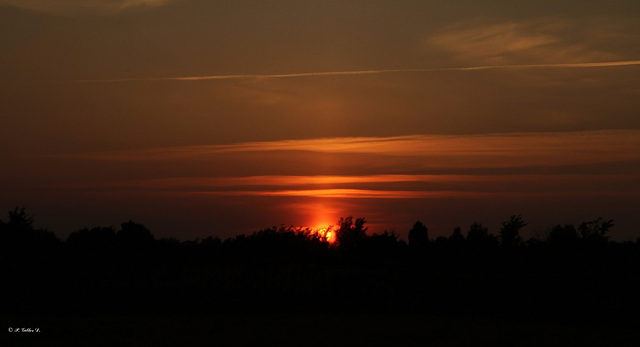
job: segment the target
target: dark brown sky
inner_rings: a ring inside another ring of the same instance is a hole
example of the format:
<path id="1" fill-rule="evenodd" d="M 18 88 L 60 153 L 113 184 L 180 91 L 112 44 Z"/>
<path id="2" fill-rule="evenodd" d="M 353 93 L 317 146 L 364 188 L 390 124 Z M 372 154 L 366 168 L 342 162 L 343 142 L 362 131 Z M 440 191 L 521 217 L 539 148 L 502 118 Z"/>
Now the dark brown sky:
<path id="1" fill-rule="evenodd" d="M 224 237 L 282 223 L 313 226 L 333 222 L 350 213 L 368 219 L 374 232 L 392 228 L 402 234 L 419 219 L 437 235 L 448 234 L 454 226 L 482 222 L 494 229 L 512 214 L 522 214 L 529 223 L 528 234 L 542 233 L 555 223 L 577 223 L 600 216 L 617 220 L 616 239 L 640 237 L 636 217 L 640 201 L 640 3 L 634 1 L 587 2 L 583 1 L 310 1 L 0 0 L 0 135 L 0 208 L 6 211 L 17 205 L 27 206 L 38 222 L 63 236 L 82 227 L 117 224 L 130 218 L 148 225 L 157 235 L 187 238 L 216 234 Z"/>

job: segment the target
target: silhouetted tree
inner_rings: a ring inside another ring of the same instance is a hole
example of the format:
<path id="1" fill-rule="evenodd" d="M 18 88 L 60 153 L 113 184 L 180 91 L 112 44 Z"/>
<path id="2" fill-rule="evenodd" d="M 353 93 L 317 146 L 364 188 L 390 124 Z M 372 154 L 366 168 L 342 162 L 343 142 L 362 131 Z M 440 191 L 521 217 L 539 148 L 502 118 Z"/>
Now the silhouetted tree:
<path id="1" fill-rule="evenodd" d="M 560 248 L 566 248 L 577 244 L 580 238 L 574 226 L 569 224 L 563 225 L 557 225 L 553 227 L 551 231 L 547 237 L 547 242 L 552 246 Z"/>
<path id="2" fill-rule="evenodd" d="M 116 239 L 116 233 L 112 227 L 96 227 L 89 229 L 83 229 L 70 234 L 67 239 L 67 245 L 75 247 L 92 249 L 104 247 L 114 244 Z"/>
<path id="3" fill-rule="evenodd" d="M 219 248 L 222 243 L 222 241 L 218 236 L 214 237 L 212 236 L 207 237 L 207 238 L 200 240 L 200 246 L 209 250 L 214 250 L 218 248 Z"/>
<path id="4" fill-rule="evenodd" d="M 16 309 L 20 312 L 27 312 L 45 307 L 48 303 L 44 298 L 57 290 L 56 286 L 60 287 L 65 284 L 59 282 L 58 274 L 63 270 L 60 263 L 61 255 L 61 241 L 51 232 L 45 229 L 34 228 L 33 223 L 34 218 L 26 212 L 25 208 L 17 208 L 9 212 L 9 221 L 0 223 L 0 275 L 3 295 L 9 299 L 0 304 L 0 311 L 7 313 Z M 52 302 L 57 298 L 50 298 Z"/>
<path id="5" fill-rule="evenodd" d="M 9 219 L 8 225 L 14 229 L 27 230 L 33 230 L 33 223 L 34 219 L 32 215 L 27 214 L 24 207 L 17 207 L 8 213 Z"/>
<path id="6" fill-rule="evenodd" d="M 488 228 L 479 223 L 476 222 L 471 225 L 468 231 L 466 239 L 470 242 L 472 243 L 476 243 L 481 242 L 489 238 L 488 229 Z"/>
<path id="7" fill-rule="evenodd" d="M 409 232 L 408 237 L 410 247 L 419 248 L 425 248 L 429 242 L 428 233 L 428 229 L 421 221 L 417 221 Z"/>
<path id="8" fill-rule="evenodd" d="M 464 236 L 461 231 L 461 228 L 459 227 L 455 227 L 453 231 L 451 236 L 449 237 L 449 241 L 456 244 L 462 243 L 464 240 Z"/>
<path id="9" fill-rule="evenodd" d="M 352 215 L 347 217 L 340 218 L 338 223 L 339 227 L 336 233 L 337 238 L 340 247 L 344 249 L 349 248 L 357 247 L 357 244 L 366 237 L 366 231 L 368 228 L 363 226 L 366 222 L 364 218 L 357 218 L 354 223 Z"/>
<path id="10" fill-rule="evenodd" d="M 609 237 L 607 234 L 610 228 L 614 226 L 614 220 L 605 220 L 600 217 L 595 220 L 588 222 L 584 222 L 579 225 L 578 229 L 580 232 L 582 239 L 589 242 L 607 242 Z"/>
<path id="11" fill-rule="evenodd" d="M 367 237 L 361 241 L 362 247 L 369 254 L 371 261 L 380 261 L 392 259 L 397 259 L 405 249 L 407 243 L 398 240 L 398 235 L 394 232 L 385 231 L 381 234 L 376 233 Z"/>
<path id="12" fill-rule="evenodd" d="M 473 223 L 470 227 L 466 239 L 466 244 L 468 249 L 474 251 L 480 251 L 484 252 L 487 250 L 498 246 L 498 241 L 497 237 L 488 233 L 488 228 L 479 223 Z"/>
<path id="13" fill-rule="evenodd" d="M 521 215 L 512 215 L 508 221 L 503 222 L 500 231 L 500 238 L 502 246 L 509 247 L 515 246 L 519 244 L 521 240 L 519 232 L 523 227 L 527 225 L 524 221 Z"/>
<path id="14" fill-rule="evenodd" d="M 34 228 L 33 223 L 34 217 L 28 214 L 24 207 L 16 208 L 8 213 L 9 219 L 7 223 L 0 221 L 0 245 L 7 251 L 2 253 L 10 253 L 17 254 L 26 250 L 30 255 L 37 256 L 41 256 L 40 252 L 48 253 L 55 247 L 60 244 L 60 240 L 51 232 L 46 229 Z"/>
<path id="15" fill-rule="evenodd" d="M 116 235 L 118 240 L 122 243 L 129 245 L 133 247 L 145 247 L 149 245 L 154 241 L 154 237 L 150 231 L 144 225 L 136 223 L 130 220 L 130 221 L 121 224 L 121 228 Z"/>

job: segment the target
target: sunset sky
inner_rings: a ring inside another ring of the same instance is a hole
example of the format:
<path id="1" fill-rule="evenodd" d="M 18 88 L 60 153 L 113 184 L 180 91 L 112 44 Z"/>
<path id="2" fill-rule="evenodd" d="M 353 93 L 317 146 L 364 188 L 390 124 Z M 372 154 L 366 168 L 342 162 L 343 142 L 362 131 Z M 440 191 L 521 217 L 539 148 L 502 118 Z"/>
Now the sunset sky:
<path id="1" fill-rule="evenodd" d="M 117 225 L 130 219 L 148 226 L 157 237 L 195 238 L 216 235 L 223 238 L 276 225 L 315 226 L 334 224 L 341 216 L 365 217 L 372 233 L 391 229 L 404 236 L 417 219 L 429 227 L 432 236 L 449 235 L 454 227 L 481 221 L 497 234 L 499 223 L 518 213 L 529 223 L 525 235 L 543 235 L 553 224 L 578 223 L 600 217 L 615 220 L 614 240 L 640 238 L 640 2 L 633 0 L 450 1 L 162 0 L 0 0 L 0 212 L 24 205 L 36 218 L 36 226 L 47 227 L 62 237 L 84 227 Z"/>

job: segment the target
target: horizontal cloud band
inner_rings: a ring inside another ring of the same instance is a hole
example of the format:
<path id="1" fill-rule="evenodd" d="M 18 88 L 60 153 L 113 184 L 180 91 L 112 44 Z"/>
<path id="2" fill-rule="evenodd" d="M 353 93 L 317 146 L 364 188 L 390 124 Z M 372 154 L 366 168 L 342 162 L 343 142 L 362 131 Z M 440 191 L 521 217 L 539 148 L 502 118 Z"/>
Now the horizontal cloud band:
<path id="1" fill-rule="evenodd" d="M 328 138 L 239 143 L 226 145 L 171 147 L 117 152 L 90 153 L 70 156 L 78 159 L 120 161 L 155 161 L 159 162 L 190 161 L 199 161 L 218 156 L 238 155 L 244 153 L 311 152 L 333 154 L 358 154 L 364 156 L 383 156 L 387 158 L 393 157 L 429 168 L 498 168 L 592 164 L 611 162 L 640 161 L 640 129 L 631 130 L 608 130 L 572 132 L 484 134 L 470 135 L 417 135 L 407 136 Z"/>
<path id="2" fill-rule="evenodd" d="M 521 195 L 569 195 L 638 196 L 640 177 L 640 130 L 601 130 L 578 132 L 482 134 L 478 135 L 425 135 L 377 137 L 331 138 L 240 143 L 223 145 L 175 147 L 132 151 L 93 153 L 65 157 L 72 160 L 90 161 L 101 167 L 106 163 L 128 167 L 134 162 L 164 169 L 146 178 L 79 183 L 70 181 L 64 189 L 98 192 L 102 194 L 162 194 L 192 196 L 318 197 L 322 198 L 420 199 L 468 196 Z M 331 163 L 341 174 L 327 174 L 315 169 L 315 154 L 324 158 L 317 167 Z M 232 157 L 234 164 L 247 167 L 233 171 L 221 171 L 217 168 L 209 169 L 212 163 L 226 163 Z M 284 174 L 273 161 L 289 163 L 290 167 Z M 363 168 L 354 171 L 344 169 L 355 167 L 354 158 L 359 158 Z M 183 167 L 172 174 L 166 167 Z M 599 168 L 583 171 L 584 164 Z M 256 167 L 267 168 L 256 173 Z M 573 166 L 568 171 L 559 168 Z"/>

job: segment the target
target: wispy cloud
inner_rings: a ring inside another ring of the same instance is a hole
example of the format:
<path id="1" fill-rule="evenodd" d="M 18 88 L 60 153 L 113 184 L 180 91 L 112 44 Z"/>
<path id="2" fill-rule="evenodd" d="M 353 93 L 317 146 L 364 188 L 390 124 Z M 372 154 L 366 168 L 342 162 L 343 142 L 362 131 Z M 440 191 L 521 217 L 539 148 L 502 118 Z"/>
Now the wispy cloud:
<path id="1" fill-rule="evenodd" d="M 458 71 L 494 70 L 505 69 L 526 69 L 549 68 L 595 68 L 616 67 L 635 66 L 640 65 L 640 60 L 623 60 L 619 61 L 584 62 L 574 63 L 556 63 L 534 64 L 489 65 L 484 65 L 460 67 L 428 68 L 406 69 L 355 70 L 346 71 L 311 72 L 301 73 L 279 74 L 247 74 L 225 75 L 188 76 L 170 77 L 163 77 L 106 79 L 81 80 L 77 82 L 88 83 L 118 83 L 133 82 L 154 81 L 158 82 L 165 81 L 181 81 L 185 82 L 194 81 L 227 80 L 252 79 L 272 79 L 337 76 L 352 76 L 409 73 L 422 73 L 435 72 Z"/>
<path id="2" fill-rule="evenodd" d="M 592 67 L 615 66 L 627 56 L 630 43 L 638 39 L 627 34 L 637 28 L 637 24 L 618 18 L 582 18 L 545 17 L 519 21 L 481 20 L 476 19 L 464 21 L 443 27 L 440 31 L 427 37 L 425 42 L 428 48 L 434 48 L 453 53 L 453 58 L 460 62 L 473 62 L 485 65 L 514 65 L 531 63 L 535 65 L 523 65 L 534 67 L 549 65 L 553 67 Z M 599 64 L 582 63 L 582 62 L 612 62 L 612 66 L 606 63 Z"/>

